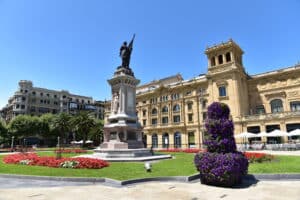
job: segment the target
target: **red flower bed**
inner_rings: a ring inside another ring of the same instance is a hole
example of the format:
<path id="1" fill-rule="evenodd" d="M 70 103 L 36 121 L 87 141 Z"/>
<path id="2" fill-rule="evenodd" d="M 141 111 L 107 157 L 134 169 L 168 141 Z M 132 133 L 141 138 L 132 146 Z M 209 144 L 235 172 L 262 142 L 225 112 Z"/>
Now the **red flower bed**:
<path id="1" fill-rule="evenodd" d="M 57 149 L 56 148 L 55 153 L 87 153 L 87 150 L 79 149 Z"/>
<path id="2" fill-rule="evenodd" d="M 272 155 L 264 153 L 250 152 L 244 152 L 244 154 L 249 161 L 249 162 L 253 163 L 251 162 L 259 162 L 270 161 L 274 159 L 274 157 Z"/>
<path id="3" fill-rule="evenodd" d="M 59 168 L 57 167 L 72 168 L 83 168 L 94 169 L 98 169 L 109 166 L 109 163 L 103 160 L 90 158 L 65 158 L 57 159 L 54 157 L 41 157 L 34 153 L 17 153 L 19 154 L 14 154 L 8 155 L 3 158 L 3 161 L 8 164 L 19 164 L 28 165 L 43 166 L 52 167 Z"/>
<path id="4" fill-rule="evenodd" d="M 177 152 L 192 153 L 198 153 L 204 151 L 200 149 L 185 149 L 173 148 L 175 149 L 171 148 L 173 149 L 162 149 L 157 151 L 162 152 Z"/>

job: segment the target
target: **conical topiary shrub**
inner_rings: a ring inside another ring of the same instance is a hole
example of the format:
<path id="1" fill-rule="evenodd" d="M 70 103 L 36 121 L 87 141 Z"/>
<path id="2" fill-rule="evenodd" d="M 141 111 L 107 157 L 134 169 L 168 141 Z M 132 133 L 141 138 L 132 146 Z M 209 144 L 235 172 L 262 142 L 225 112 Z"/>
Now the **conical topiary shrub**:
<path id="1" fill-rule="evenodd" d="M 222 103 L 214 102 L 208 108 L 208 117 L 205 123 L 205 127 L 207 132 L 207 138 L 204 143 L 207 147 L 207 152 L 196 154 L 194 161 L 195 165 L 197 169 L 200 173 L 200 177 L 201 183 L 211 185 L 230 187 L 241 182 L 243 176 L 247 174 L 248 168 L 248 161 L 246 157 L 240 152 L 236 151 L 236 144 L 234 139 L 233 132 L 234 128 L 233 123 L 229 118 L 230 111 L 227 105 Z"/>

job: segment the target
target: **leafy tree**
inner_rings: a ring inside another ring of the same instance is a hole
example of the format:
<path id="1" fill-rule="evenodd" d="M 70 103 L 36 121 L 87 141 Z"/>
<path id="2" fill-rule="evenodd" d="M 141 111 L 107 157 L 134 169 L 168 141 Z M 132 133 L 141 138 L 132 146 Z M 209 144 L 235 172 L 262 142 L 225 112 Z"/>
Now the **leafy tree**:
<path id="1" fill-rule="evenodd" d="M 71 121 L 71 116 L 69 114 L 62 112 L 54 117 L 51 123 L 51 128 L 52 130 L 56 130 L 60 133 L 59 134 L 62 142 L 63 140 L 65 144 L 66 143 L 68 131 L 69 133 L 71 129 L 70 119 Z"/>
<path id="2" fill-rule="evenodd" d="M 36 127 L 33 127 L 32 117 L 27 115 L 19 115 L 12 120 L 11 120 L 8 127 L 10 132 L 14 135 L 18 137 L 25 137 L 31 135 L 35 128 Z"/>
<path id="3" fill-rule="evenodd" d="M 6 126 L 1 120 L 0 122 L 0 144 L 3 143 L 8 143 L 9 139 L 10 139 L 8 135 L 8 131 Z"/>
<path id="4" fill-rule="evenodd" d="M 55 115 L 51 114 L 52 113 L 48 113 L 46 114 L 45 114 L 41 116 L 40 117 L 40 128 L 41 136 L 42 134 L 45 138 L 49 138 L 53 136 L 57 136 L 57 130 L 56 132 L 52 125 L 55 118 Z"/>
<path id="5" fill-rule="evenodd" d="M 94 117 L 91 113 L 85 111 L 81 111 L 83 112 L 80 112 L 71 119 L 71 123 L 75 130 L 81 135 L 82 135 L 83 139 L 83 145 L 84 147 L 88 136 L 88 134 L 96 124 Z"/>

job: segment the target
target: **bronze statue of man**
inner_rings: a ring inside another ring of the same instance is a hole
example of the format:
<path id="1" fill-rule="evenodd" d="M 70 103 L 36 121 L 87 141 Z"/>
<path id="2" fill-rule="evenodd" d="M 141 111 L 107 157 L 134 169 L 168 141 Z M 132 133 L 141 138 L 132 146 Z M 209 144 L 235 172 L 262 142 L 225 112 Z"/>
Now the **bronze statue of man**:
<path id="1" fill-rule="evenodd" d="M 132 50 L 133 43 L 135 36 L 136 35 L 134 35 L 131 41 L 127 47 L 127 43 L 126 40 L 120 48 L 120 56 L 122 59 L 122 67 L 129 68 L 130 60 L 130 58 Z"/>

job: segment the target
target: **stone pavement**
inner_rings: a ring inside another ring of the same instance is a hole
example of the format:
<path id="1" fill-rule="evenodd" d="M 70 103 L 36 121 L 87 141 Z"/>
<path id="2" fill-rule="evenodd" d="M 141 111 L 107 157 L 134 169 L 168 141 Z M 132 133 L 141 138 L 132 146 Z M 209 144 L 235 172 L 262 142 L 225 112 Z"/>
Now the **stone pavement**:
<path id="1" fill-rule="evenodd" d="M 0 200 L 28 200 L 55 200 L 59 199 L 68 200 L 83 200 L 81 199 L 95 200 L 99 199 L 104 200 L 131 200 L 135 199 L 142 200 L 149 200 L 153 199 L 160 200 L 168 200 L 172 199 L 177 200 L 211 200 L 215 199 L 246 200 L 300 200 L 300 181 L 261 181 L 235 189 L 201 185 L 198 181 L 191 183 L 161 182 L 153 182 L 131 185 L 118 188 L 99 184 L 95 185 L 81 186 L 37 187 L 28 188 L 0 189 Z"/>

